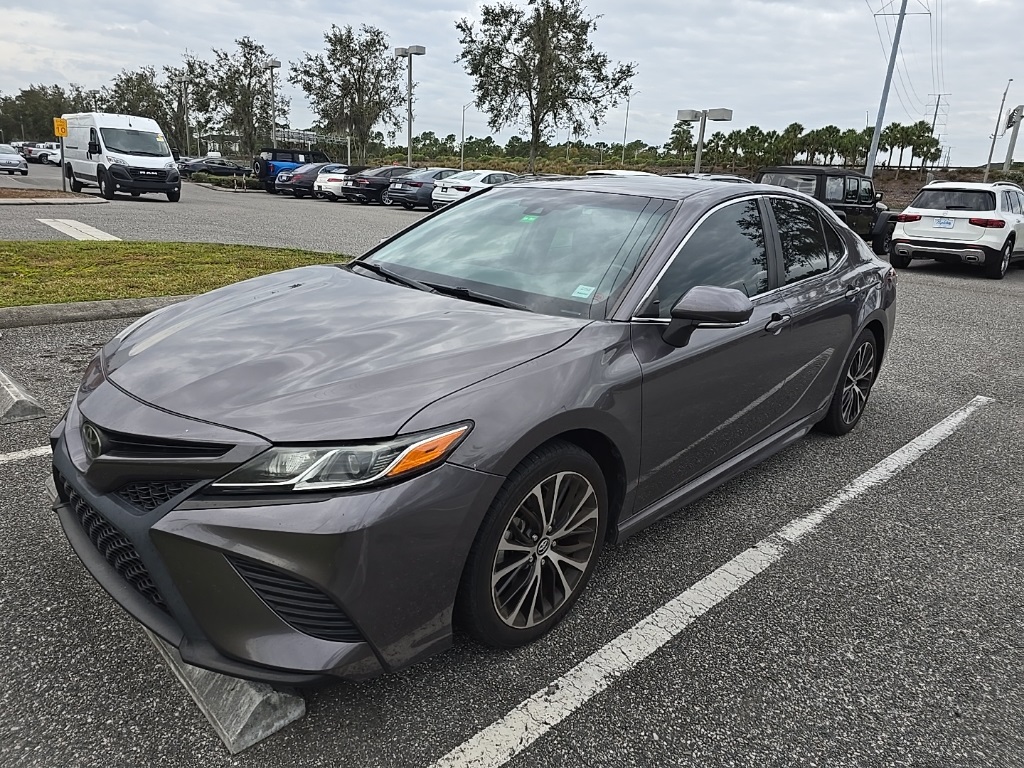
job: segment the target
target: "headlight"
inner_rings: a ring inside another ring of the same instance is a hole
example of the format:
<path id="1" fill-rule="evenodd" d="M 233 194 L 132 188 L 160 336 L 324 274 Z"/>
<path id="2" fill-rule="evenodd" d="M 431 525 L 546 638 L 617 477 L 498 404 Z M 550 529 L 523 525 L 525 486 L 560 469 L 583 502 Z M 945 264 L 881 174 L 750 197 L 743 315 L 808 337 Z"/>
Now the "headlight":
<path id="1" fill-rule="evenodd" d="M 106 160 L 109 164 L 118 165 L 127 165 L 126 161 L 120 158 L 113 156 L 107 155 Z"/>
<path id="2" fill-rule="evenodd" d="M 173 161 L 166 162 L 164 168 L 177 168 L 177 164 Z"/>
<path id="3" fill-rule="evenodd" d="M 217 490 L 243 492 L 273 491 L 277 492 L 330 490 L 361 486 L 398 479 L 439 465 L 448 457 L 470 430 L 471 424 L 463 425 L 361 445 L 310 447 L 273 447 L 212 484 L 211 488 Z"/>

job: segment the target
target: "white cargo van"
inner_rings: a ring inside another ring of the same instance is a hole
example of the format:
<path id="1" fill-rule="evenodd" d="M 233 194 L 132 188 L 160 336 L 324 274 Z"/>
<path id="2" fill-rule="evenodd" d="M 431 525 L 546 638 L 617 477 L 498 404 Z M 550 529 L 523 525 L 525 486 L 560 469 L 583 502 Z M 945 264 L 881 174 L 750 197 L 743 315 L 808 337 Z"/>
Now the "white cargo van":
<path id="1" fill-rule="evenodd" d="M 64 142 L 64 170 L 73 191 L 79 192 L 85 184 L 98 186 L 102 196 L 109 200 L 118 192 L 127 192 L 135 196 L 145 193 L 164 193 L 172 203 L 180 199 L 181 179 L 163 132 L 155 120 L 137 116 L 92 112 L 62 115 L 68 121 L 68 134 Z"/>

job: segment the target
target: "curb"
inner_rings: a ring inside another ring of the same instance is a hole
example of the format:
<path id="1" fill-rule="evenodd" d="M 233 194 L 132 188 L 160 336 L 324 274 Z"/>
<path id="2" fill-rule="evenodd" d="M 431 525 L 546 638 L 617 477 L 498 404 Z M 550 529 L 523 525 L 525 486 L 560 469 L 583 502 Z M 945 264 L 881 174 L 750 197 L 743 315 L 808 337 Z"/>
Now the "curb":
<path id="1" fill-rule="evenodd" d="M 110 202 L 101 198 L 87 197 L 89 198 L 6 198 L 0 199 L 0 205 L 77 205 L 100 204 Z"/>
<path id="2" fill-rule="evenodd" d="M 45 411 L 37 400 L 0 368 L 0 424 L 8 424 L 36 419 L 45 415 Z"/>
<path id="3" fill-rule="evenodd" d="M 169 305 L 189 299 L 192 295 L 166 296 L 131 299 L 118 299 L 59 304 L 46 304 L 0 308 L 0 328 L 10 328 L 122 318 L 138 317 Z"/>

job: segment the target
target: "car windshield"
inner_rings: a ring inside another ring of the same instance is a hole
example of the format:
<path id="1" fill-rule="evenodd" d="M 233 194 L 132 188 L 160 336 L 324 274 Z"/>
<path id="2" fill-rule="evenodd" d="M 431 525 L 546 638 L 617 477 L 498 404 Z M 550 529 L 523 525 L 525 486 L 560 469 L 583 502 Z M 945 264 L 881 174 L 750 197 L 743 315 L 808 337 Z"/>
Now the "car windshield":
<path id="1" fill-rule="evenodd" d="M 994 211 L 996 206 L 996 198 L 993 192 L 982 190 L 958 189 L 925 189 L 920 191 L 910 206 L 917 209 L 941 210 Z"/>
<path id="2" fill-rule="evenodd" d="M 761 179 L 761 183 L 785 187 L 791 189 L 813 196 L 816 188 L 816 176 L 793 173 L 781 173 L 773 172 L 771 173 L 765 173 Z"/>
<path id="3" fill-rule="evenodd" d="M 132 129 L 100 128 L 104 144 L 108 151 L 137 156 L 169 157 L 171 153 L 169 148 L 162 135 L 156 133 Z"/>
<path id="4" fill-rule="evenodd" d="M 516 186 L 495 188 L 426 221 L 367 255 L 366 260 L 387 266 L 391 271 L 427 284 L 453 288 L 457 287 L 494 296 L 544 314 L 602 319 L 666 223 L 675 205 L 674 201 L 628 195 Z"/>
<path id="5" fill-rule="evenodd" d="M 0 154 L 18 154 L 16 150 L 12 146 L 5 144 L 0 144 Z"/>

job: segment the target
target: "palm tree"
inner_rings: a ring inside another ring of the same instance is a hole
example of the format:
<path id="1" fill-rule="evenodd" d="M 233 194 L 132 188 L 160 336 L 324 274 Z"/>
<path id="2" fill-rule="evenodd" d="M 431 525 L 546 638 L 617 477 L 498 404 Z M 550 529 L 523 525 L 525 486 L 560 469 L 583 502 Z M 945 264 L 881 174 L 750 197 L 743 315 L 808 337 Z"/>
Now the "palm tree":
<path id="1" fill-rule="evenodd" d="M 799 123 L 794 122 L 785 128 L 781 135 L 780 149 L 783 157 L 783 162 L 790 164 L 794 162 L 796 156 L 800 150 L 800 139 L 804 132 L 804 127 Z"/>
<path id="2" fill-rule="evenodd" d="M 715 166 L 724 165 L 724 150 L 726 139 L 725 133 L 717 131 L 705 140 L 705 150 L 708 160 L 708 165 L 713 170 Z"/>
<path id="3" fill-rule="evenodd" d="M 835 158 L 838 153 L 842 134 L 841 130 L 836 125 L 829 125 L 821 129 L 822 135 L 822 150 L 828 165 L 832 165 Z"/>
<path id="4" fill-rule="evenodd" d="M 732 171 L 735 171 L 738 158 L 738 154 L 742 144 L 743 132 L 739 130 L 732 130 L 725 138 L 723 150 L 730 155 Z"/>
<path id="5" fill-rule="evenodd" d="M 888 125 L 881 133 L 880 138 L 880 149 L 883 145 L 888 153 L 886 165 L 891 167 L 892 153 L 894 149 L 898 146 L 901 139 L 901 124 L 893 122 Z"/>

